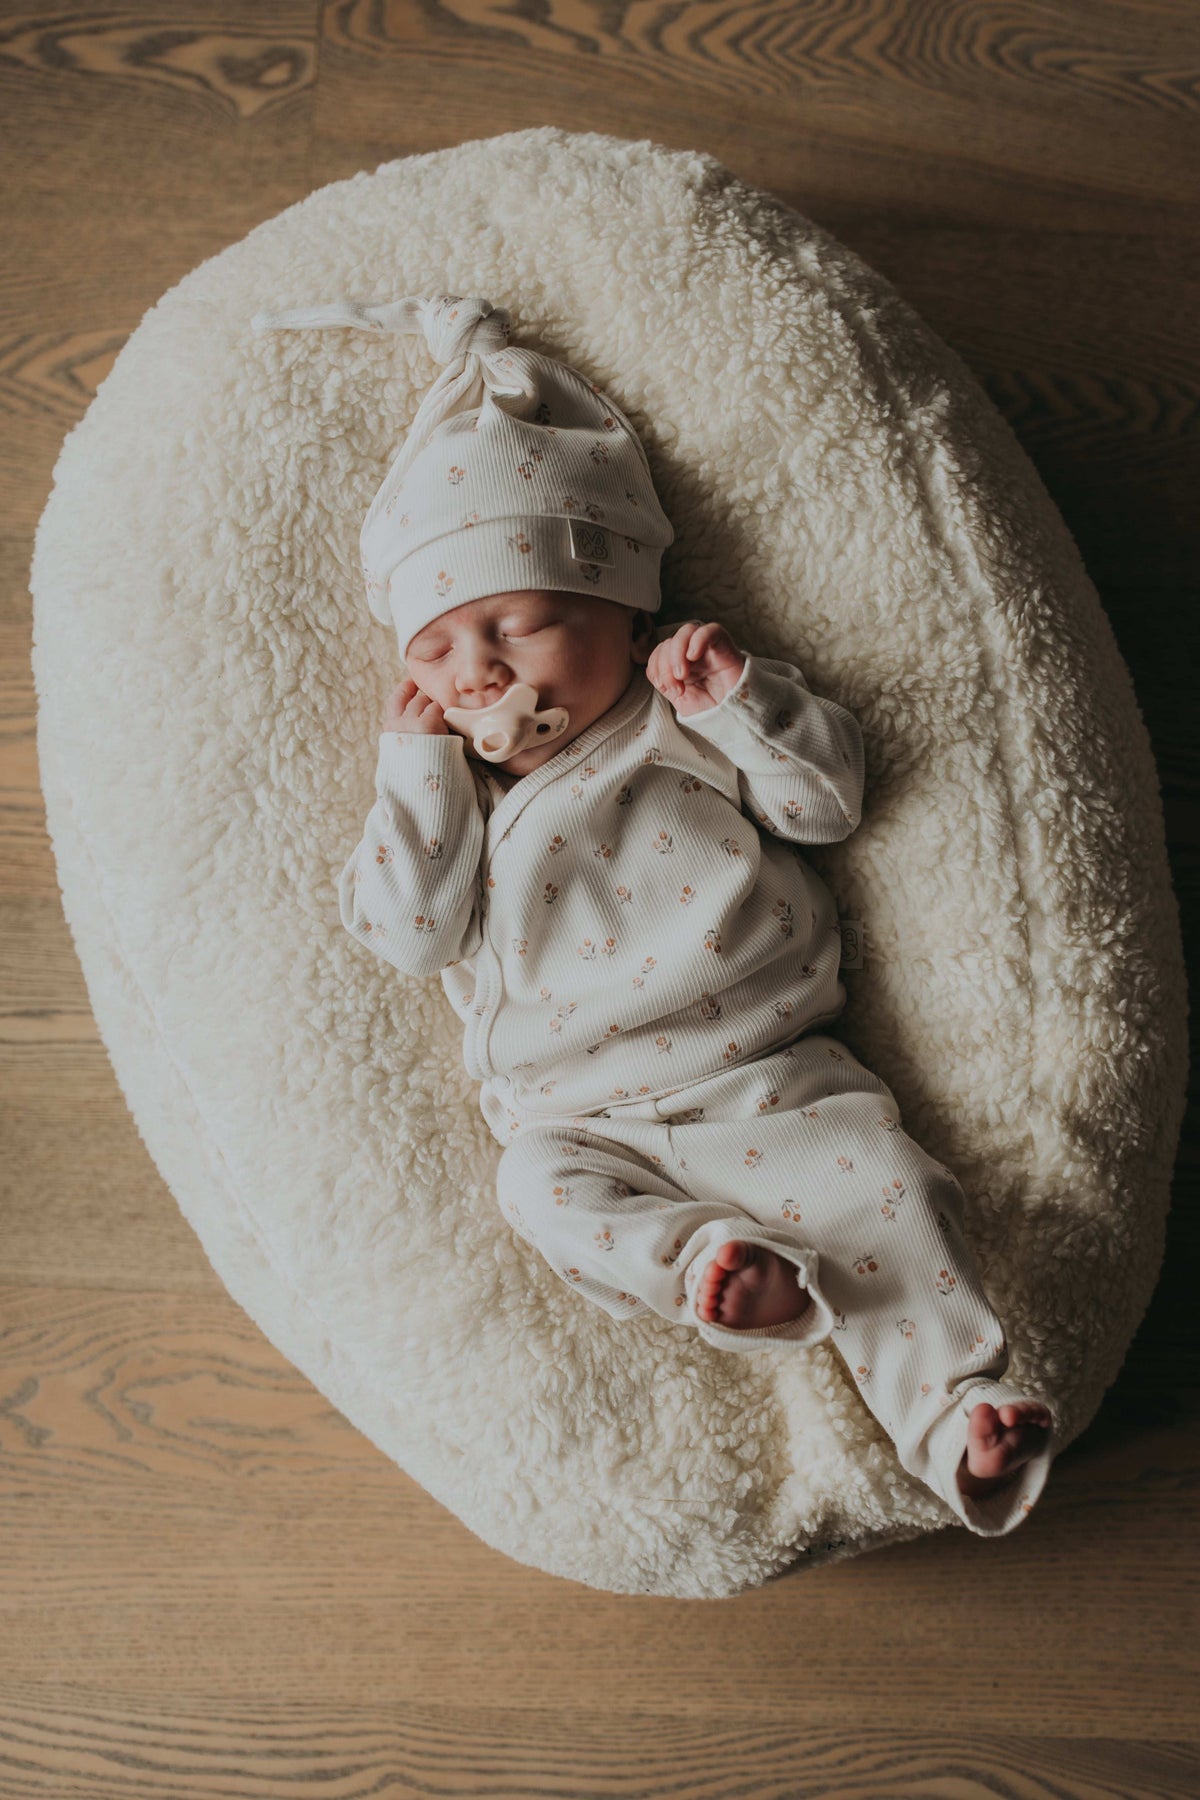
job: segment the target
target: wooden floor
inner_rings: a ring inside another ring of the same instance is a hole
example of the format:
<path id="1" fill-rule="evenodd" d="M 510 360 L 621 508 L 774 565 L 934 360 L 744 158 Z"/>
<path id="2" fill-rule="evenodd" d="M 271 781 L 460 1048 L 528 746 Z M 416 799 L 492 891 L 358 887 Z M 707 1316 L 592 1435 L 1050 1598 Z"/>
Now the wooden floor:
<path id="1" fill-rule="evenodd" d="M 974 369 L 1032 457 L 1077 539 L 1128 662 L 1159 761 L 1177 890 L 1190 942 L 1197 922 L 1197 328 L 1200 323 L 1200 6 L 1192 0 L 814 0 L 807 4 L 568 0 L 194 0 L 51 6 L 0 4 L 3 379 L 2 516 L 3 1049 L 0 1348 L 0 1799 L 354 1796 L 893 1798 L 1199 1795 L 1196 1111 L 1185 1126 L 1164 1276 L 1123 1371 L 1093 1428 L 1061 1457 L 1037 1514 L 1004 1541 L 950 1531 L 720 1604 L 612 1597 L 532 1571 L 493 1553 L 362 1438 L 273 1349 L 225 1294 L 145 1152 L 99 1040 L 59 899 L 36 767 L 28 560 L 58 449 L 143 314 L 185 272 L 314 188 L 397 156 L 542 123 L 704 149 L 817 220 L 888 277 Z"/>

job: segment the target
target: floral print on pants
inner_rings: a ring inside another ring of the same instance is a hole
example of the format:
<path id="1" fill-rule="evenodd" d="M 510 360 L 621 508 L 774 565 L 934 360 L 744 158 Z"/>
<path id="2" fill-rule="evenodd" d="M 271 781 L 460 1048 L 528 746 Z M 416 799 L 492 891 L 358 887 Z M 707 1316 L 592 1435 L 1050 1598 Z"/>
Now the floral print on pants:
<path id="1" fill-rule="evenodd" d="M 837 1039 L 814 1033 L 758 1061 L 717 1073 L 663 1098 L 555 1119 L 528 1115 L 500 1158 L 498 1201 L 507 1219 L 571 1288 L 621 1321 L 649 1312 L 694 1329 L 716 1347 L 742 1352 L 831 1341 L 866 1404 L 892 1439 L 902 1466 L 932 1487 L 978 1535 L 997 1535 L 1021 1523 L 1041 1492 L 1053 1453 L 1053 1440 L 992 1497 L 971 1501 L 958 1492 L 956 1476 L 972 1406 L 1041 1396 L 1000 1380 L 1010 1360 L 1004 1329 L 985 1294 L 962 1231 L 964 1194 L 955 1176 L 904 1133 L 893 1092 Z M 692 1298 L 716 1247 L 732 1239 L 765 1245 L 792 1263 L 811 1303 L 798 1320 L 764 1330 L 735 1330 L 699 1318 Z"/>

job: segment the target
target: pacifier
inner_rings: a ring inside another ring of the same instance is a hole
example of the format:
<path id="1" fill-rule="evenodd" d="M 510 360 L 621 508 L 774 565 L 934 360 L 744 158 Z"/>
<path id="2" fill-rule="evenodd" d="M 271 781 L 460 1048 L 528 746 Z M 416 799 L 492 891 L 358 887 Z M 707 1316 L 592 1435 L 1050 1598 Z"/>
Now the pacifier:
<path id="1" fill-rule="evenodd" d="M 443 715 L 449 725 L 469 736 L 478 755 L 491 762 L 502 762 L 531 745 L 552 741 L 566 730 L 569 720 L 568 710 L 561 706 L 538 710 L 538 691 L 526 682 L 514 682 L 494 705 L 482 709 L 457 707 L 443 708 Z"/>

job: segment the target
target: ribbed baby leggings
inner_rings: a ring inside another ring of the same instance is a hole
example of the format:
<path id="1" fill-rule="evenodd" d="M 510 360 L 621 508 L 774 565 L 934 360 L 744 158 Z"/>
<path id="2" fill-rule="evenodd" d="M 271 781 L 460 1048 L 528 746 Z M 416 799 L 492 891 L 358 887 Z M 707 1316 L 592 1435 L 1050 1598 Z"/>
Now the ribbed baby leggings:
<path id="1" fill-rule="evenodd" d="M 622 1321 L 650 1310 L 730 1351 L 788 1350 L 831 1337 L 866 1404 L 895 1442 L 902 1465 L 944 1494 L 965 1444 L 967 1414 L 982 1399 L 998 1406 L 1028 1393 L 999 1381 L 1009 1362 L 1004 1330 L 984 1293 L 962 1231 L 964 1194 L 955 1176 L 905 1133 L 892 1090 L 836 1038 L 814 1033 L 756 1062 L 721 1071 L 667 1097 L 613 1107 L 610 1116 L 593 1113 L 551 1118 L 525 1112 L 499 1163 L 496 1194 L 506 1218 L 573 1290 Z M 792 1263 L 812 1302 L 799 1320 L 763 1330 L 732 1329 L 699 1318 L 692 1299 L 716 1247 L 733 1239 L 765 1245 Z M 1023 1486 L 1027 1511 L 1045 1479 L 1049 1456 L 1030 1464 Z"/>

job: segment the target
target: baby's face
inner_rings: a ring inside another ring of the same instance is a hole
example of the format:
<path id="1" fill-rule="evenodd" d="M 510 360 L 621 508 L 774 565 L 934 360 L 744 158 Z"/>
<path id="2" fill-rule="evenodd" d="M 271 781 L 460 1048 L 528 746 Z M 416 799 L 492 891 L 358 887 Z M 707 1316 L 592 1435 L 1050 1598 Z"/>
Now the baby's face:
<path id="1" fill-rule="evenodd" d="M 605 599 L 563 591 L 532 589 L 493 595 L 465 603 L 427 624 L 408 645 L 404 658 L 411 680 L 442 707 L 484 708 L 495 703 L 513 682 L 526 682 L 537 691 L 539 707 L 566 706 L 570 721 L 565 732 L 550 744 L 529 746 L 495 767 L 521 777 L 556 755 L 622 696 L 637 665 L 646 663 L 653 646 L 652 616 Z"/>

